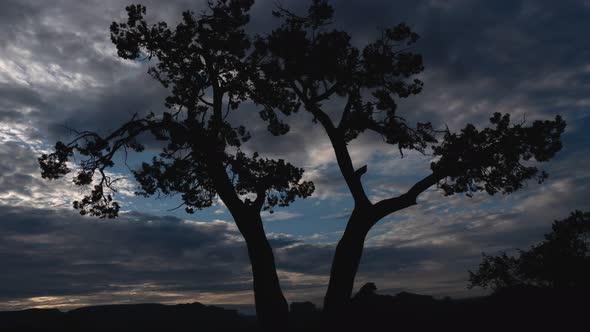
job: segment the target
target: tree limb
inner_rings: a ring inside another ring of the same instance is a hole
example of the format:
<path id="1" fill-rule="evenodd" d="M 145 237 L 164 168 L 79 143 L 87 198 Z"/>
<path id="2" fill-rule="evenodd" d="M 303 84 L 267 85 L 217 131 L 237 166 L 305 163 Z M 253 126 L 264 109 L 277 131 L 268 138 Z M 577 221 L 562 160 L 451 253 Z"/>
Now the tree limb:
<path id="1" fill-rule="evenodd" d="M 433 173 L 432 173 L 416 183 L 405 193 L 396 197 L 385 199 L 373 205 L 376 211 L 376 218 L 375 222 L 392 213 L 416 204 L 417 197 L 423 192 L 440 181 L 445 176 Z"/>

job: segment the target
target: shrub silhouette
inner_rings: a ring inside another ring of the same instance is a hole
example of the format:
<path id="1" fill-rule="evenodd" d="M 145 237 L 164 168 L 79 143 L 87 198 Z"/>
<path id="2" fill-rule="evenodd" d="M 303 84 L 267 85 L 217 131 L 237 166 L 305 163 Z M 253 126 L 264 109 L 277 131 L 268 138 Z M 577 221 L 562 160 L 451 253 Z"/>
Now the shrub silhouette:
<path id="1" fill-rule="evenodd" d="M 483 255 L 483 259 L 476 272 L 469 272 L 469 288 L 475 287 L 490 288 L 496 292 L 510 288 L 528 286 L 564 290 L 577 290 L 590 289 L 590 212 L 584 212 L 576 210 L 566 219 L 553 221 L 552 232 L 545 235 L 545 240 L 526 251 L 519 250 L 519 254 L 516 258 L 503 253 L 498 256 Z"/>
<path id="2" fill-rule="evenodd" d="M 590 212 L 584 212 L 576 210 L 566 219 L 553 221 L 552 232 L 545 235 L 545 240 L 526 251 L 520 250 L 517 258 L 503 253 L 498 256 L 483 255 L 483 259 L 476 272 L 469 271 L 469 288 L 475 287 L 490 288 L 496 292 L 508 288 L 528 286 L 533 287 L 551 288 L 564 290 L 569 289 L 590 289 Z"/>

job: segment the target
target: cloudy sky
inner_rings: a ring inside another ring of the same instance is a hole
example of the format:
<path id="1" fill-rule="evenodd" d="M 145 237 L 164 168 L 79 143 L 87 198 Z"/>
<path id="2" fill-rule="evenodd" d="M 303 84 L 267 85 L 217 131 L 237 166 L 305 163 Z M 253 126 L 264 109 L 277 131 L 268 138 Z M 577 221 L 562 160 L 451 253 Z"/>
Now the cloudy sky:
<path id="1" fill-rule="evenodd" d="M 70 203 L 83 193 L 67 179 L 49 182 L 40 178 L 36 158 L 59 140 L 68 140 L 67 127 L 107 132 L 137 112 L 162 111 L 165 91 L 145 73 L 150 64 L 119 60 L 108 36 L 110 21 L 125 19 L 126 0 L 0 0 L 0 233 L 0 310 L 35 307 L 59 307 L 65 309 L 91 304 L 149 302 L 178 303 L 195 301 L 248 307 L 253 301 L 250 272 L 244 243 L 222 203 L 189 216 L 177 207 L 178 198 L 149 199 L 133 197 L 134 184 L 125 166 L 111 169 L 125 179 L 119 195 L 124 211 L 116 220 L 99 220 L 78 215 Z M 379 29 L 406 21 L 421 37 L 415 49 L 425 57 L 424 93 L 401 103 L 400 111 L 411 121 L 429 121 L 456 131 L 469 122 L 484 127 L 492 112 L 508 112 L 516 119 L 549 119 L 560 113 L 568 123 L 563 149 L 555 159 L 543 166 L 551 176 L 545 184 L 530 183 L 524 190 L 510 196 L 478 194 L 471 198 L 460 195 L 445 197 L 434 187 L 419 197 L 419 204 L 382 220 L 369 235 L 356 287 L 373 280 L 381 292 L 392 294 L 403 290 L 432 295 L 460 297 L 480 294 L 475 290 L 466 290 L 468 269 L 476 269 L 482 252 L 495 253 L 529 247 L 549 231 L 552 220 L 566 217 L 573 209 L 587 209 L 590 195 L 590 67 L 590 3 L 586 1 L 462 1 L 343 1 L 333 1 L 336 9 L 335 26 L 349 31 L 359 46 L 378 35 Z M 266 230 L 274 248 L 282 285 L 289 301 L 311 300 L 321 304 L 334 247 L 342 232 L 352 202 L 337 170 L 330 144 L 305 112 L 288 119 L 293 131 L 280 138 L 271 138 L 254 114 L 257 110 L 247 107 L 241 111 L 255 137 L 247 148 L 259 151 L 263 156 L 285 158 L 306 170 L 306 177 L 316 183 L 315 195 L 264 217 Z M 429 158 L 409 153 L 402 159 L 396 149 L 382 143 L 380 138 L 366 134 L 349 147 L 356 166 L 369 165 L 364 184 L 373 201 L 400 193 L 428 172 Z M 183 9 L 200 10 L 204 0 L 148 1 L 148 19 L 177 22 Z M 253 8 L 250 32 L 264 32 L 277 23 L 270 15 L 274 1 L 258 0 Z M 303 10 L 303 1 L 283 1 L 288 8 Z M 130 166 L 137 166 L 139 159 L 131 159 Z"/>

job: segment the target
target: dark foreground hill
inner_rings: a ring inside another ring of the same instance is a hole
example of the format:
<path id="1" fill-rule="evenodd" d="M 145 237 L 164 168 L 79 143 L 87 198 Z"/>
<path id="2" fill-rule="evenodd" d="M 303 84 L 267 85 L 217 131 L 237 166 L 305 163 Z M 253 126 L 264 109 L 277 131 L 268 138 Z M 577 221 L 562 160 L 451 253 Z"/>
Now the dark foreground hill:
<path id="1" fill-rule="evenodd" d="M 246 331 L 255 331 L 255 317 L 241 315 L 235 310 L 230 310 L 198 303 L 173 305 L 151 304 L 111 305 L 84 307 L 66 312 L 62 312 L 56 309 L 32 309 L 8 312 L 0 312 L 0 331 L 106 331 Z"/>
<path id="2" fill-rule="evenodd" d="M 355 296 L 349 311 L 341 314 L 335 325 L 322 325 L 321 314 L 311 302 L 292 303 L 290 325 L 283 330 L 308 331 L 499 331 L 561 331 L 588 330 L 587 316 L 589 311 L 588 290 L 561 291 L 530 288 L 519 288 L 503 291 L 490 296 L 459 300 L 445 299 L 439 300 L 430 296 L 402 293 L 393 296 L 376 294 L 374 285 L 368 283 Z M 237 311 L 194 303 L 181 305 L 139 304 L 135 305 L 115 305 L 87 307 L 65 312 L 54 309 L 33 309 L 9 312 L 0 312 L 0 331 L 213 331 L 257 331 L 254 316 L 240 315 Z"/>
<path id="3" fill-rule="evenodd" d="M 380 295 L 375 293 L 375 285 L 367 284 L 355 296 L 350 310 L 342 319 L 342 326 L 350 330 L 384 331 L 574 331 L 585 325 L 580 331 L 588 329 L 587 316 L 590 311 L 588 290 L 576 289 L 562 290 L 521 287 L 506 289 L 489 296 L 474 298 L 453 300 L 449 298 L 440 300 L 427 296 L 408 293 L 400 293 L 395 296 Z"/>

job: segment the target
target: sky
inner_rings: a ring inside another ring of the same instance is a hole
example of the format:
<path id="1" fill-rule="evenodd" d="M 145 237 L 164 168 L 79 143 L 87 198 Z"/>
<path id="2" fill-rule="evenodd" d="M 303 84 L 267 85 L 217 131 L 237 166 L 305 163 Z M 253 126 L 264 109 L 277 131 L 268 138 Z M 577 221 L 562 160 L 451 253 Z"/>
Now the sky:
<path id="1" fill-rule="evenodd" d="M 0 311 L 37 307 L 56 307 L 65 310 L 85 305 L 146 302 L 177 303 L 198 302 L 238 307 L 247 311 L 253 304 L 252 283 L 245 245 L 227 210 L 219 200 L 213 207 L 189 215 L 177 208 L 178 198 L 140 198 L 133 195 L 136 186 L 127 167 L 118 165 L 110 171 L 122 179 L 118 198 L 123 204 L 120 218 L 108 220 L 79 216 L 70 203 L 84 193 L 67 178 L 51 182 L 41 178 L 36 158 L 50 150 L 56 141 L 71 138 L 66 128 L 107 132 L 137 113 L 162 111 L 166 91 L 146 73 L 151 63 L 118 59 L 109 34 L 110 22 L 125 20 L 127 0 L 48 1 L 0 0 L 0 235 Z M 470 122 L 482 128 L 494 112 L 510 113 L 513 119 L 531 122 L 562 115 L 568 124 L 563 137 L 564 146 L 555 159 L 541 166 L 551 175 L 544 184 L 531 183 L 512 195 L 477 193 L 472 198 L 461 195 L 446 197 L 435 187 L 420 195 L 418 204 L 381 220 L 369 233 L 354 289 L 373 281 L 381 293 L 390 294 L 406 291 L 437 296 L 463 297 L 480 295 L 482 290 L 467 290 L 468 270 L 475 270 L 483 253 L 514 252 L 541 241 L 554 219 L 563 219 L 574 209 L 587 210 L 590 194 L 590 59 L 590 2 L 569 0 L 509 1 L 332 1 L 335 8 L 334 27 L 351 33 L 354 45 L 363 45 L 377 36 L 382 28 L 406 21 L 421 37 L 413 50 L 424 56 L 423 92 L 400 103 L 399 112 L 411 122 L 428 121 L 456 132 Z M 267 133 L 254 105 L 246 105 L 236 113 L 236 121 L 244 121 L 254 137 L 244 148 L 266 157 L 283 158 L 306 170 L 305 178 L 316 183 L 313 196 L 263 217 L 266 231 L 273 247 L 282 286 L 288 301 L 312 301 L 320 305 L 326 288 L 334 248 L 344 228 L 353 203 L 337 168 L 329 140 L 304 111 L 287 119 L 292 131 L 278 138 Z M 355 167 L 369 166 L 363 184 L 372 201 L 400 194 L 429 172 L 430 157 L 407 152 L 402 159 L 397 148 L 383 143 L 381 137 L 365 134 L 349 146 Z M 183 10 L 201 11 L 204 1 L 184 0 L 154 1 L 145 1 L 149 21 L 178 22 Z M 262 34 L 278 23 L 271 15 L 274 1 L 255 1 L 248 31 Z M 284 6 L 303 13 L 305 1 L 284 1 Z M 129 168 L 138 166 L 143 156 L 130 156 Z"/>

